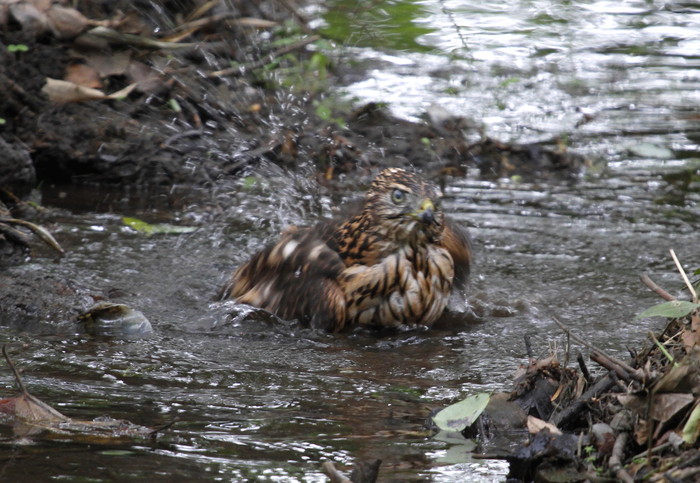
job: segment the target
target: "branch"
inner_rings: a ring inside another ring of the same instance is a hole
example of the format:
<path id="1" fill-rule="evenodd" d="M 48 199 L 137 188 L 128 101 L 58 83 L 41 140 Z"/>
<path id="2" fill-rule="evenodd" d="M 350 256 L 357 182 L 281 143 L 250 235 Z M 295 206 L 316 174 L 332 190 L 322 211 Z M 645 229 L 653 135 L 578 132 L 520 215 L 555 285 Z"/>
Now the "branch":
<path id="1" fill-rule="evenodd" d="M 624 432 L 618 435 L 615 441 L 612 453 L 609 462 L 609 467 L 610 469 L 620 481 L 627 483 L 633 483 L 634 480 L 624 467 L 622 464 L 624 452 L 628 437 L 628 433 Z"/>
<path id="2" fill-rule="evenodd" d="M 7 344 L 2 344 L 2 353 L 11 370 L 13 373 L 20 391 L 26 395 L 27 391 L 24 385 L 21 377 L 19 373 L 14 364 L 10 358 L 7 352 Z"/>
<path id="3" fill-rule="evenodd" d="M 640 276 L 640 279 L 646 286 L 666 300 L 669 301 L 677 300 L 675 299 L 677 298 L 670 294 L 651 280 L 649 276 L 645 274 Z"/>
<path id="4" fill-rule="evenodd" d="M 698 303 L 698 297 L 696 292 L 694 288 L 690 282 L 687 275 L 681 265 L 673 249 L 671 248 L 670 253 L 676 266 L 688 288 L 690 292 L 692 299 L 693 303 Z"/>

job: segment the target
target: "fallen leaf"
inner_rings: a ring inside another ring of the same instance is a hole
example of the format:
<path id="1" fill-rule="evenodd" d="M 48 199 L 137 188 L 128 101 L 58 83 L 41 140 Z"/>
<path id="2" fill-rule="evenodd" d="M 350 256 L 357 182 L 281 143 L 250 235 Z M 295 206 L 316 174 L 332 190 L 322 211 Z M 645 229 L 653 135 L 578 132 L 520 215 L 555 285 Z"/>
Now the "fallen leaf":
<path id="1" fill-rule="evenodd" d="M 88 19 L 75 9 L 58 5 L 52 5 L 46 13 L 49 26 L 53 34 L 59 39 L 68 39 L 73 38 L 80 34 L 89 24 Z"/>
<path id="2" fill-rule="evenodd" d="M 150 224 L 137 218 L 127 217 L 123 217 L 122 222 L 127 226 L 137 231 L 145 234 L 149 236 L 156 234 L 182 234 L 194 232 L 197 228 L 195 227 L 175 225 L 165 223 L 159 224 Z"/>
<path id="3" fill-rule="evenodd" d="M 665 393 L 661 394 L 653 394 L 650 415 L 655 421 L 666 422 L 688 406 L 694 401 L 693 395 L 688 393 Z M 644 416 L 647 408 L 647 398 L 638 396 L 626 394 L 616 396 L 622 405 L 632 410 L 637 412 L 640 416 Z"/>
<path id="4" fill-rule="evenodd" d="M 131 61 L 131 57 L 132 55 L 130 51 L 123 51 L 108 55 L 96 54 L 83 56 L 83 58 L 88 65 L 96 70 L 99 74 L 100 78 L 103 78 L 115 75 L 124 75 Z"/>
<path id="5" fill-rule="evenodd" d="M 95 89 L 78 85 L 72 82 L 49 78 L 41 91 L 52 101 L 64 103 L 73 102 L 79 102 L 89 100 L 99 100 L 107 97 L 102 91 Z"/>
<path id="6" fill-rule="evenodd" d="M 42 91 L 51 101 L 67 103 L 68 102 L 77 102 L 93 100 L 118 99 L 126 96 L 136 88 L 136 84 L 131 84 L 118 91 L 108 95 L 99 90 L 78 85 L 74 83 L 47 77 L 47 81 Z"/>
<path id="7" fill-rule="evenodd" d="M 556 426 L 543 420 L 531 415 L 529 415 L 527 419 L 527 429 L 530 434 L 535 434 L 544 429 L 548 429 L 551 434 L 561 435 L 562 433 Z"/>
<path id="8" fill-rule="evenodd" d="M 11 398 L 0 400 L 0 412 L 19 418 L 28 423 L 52 423 L 68 421 L 70 419 L 27 392 L 26 391 L 18 396 Z"/>
<path id="9" fill-rule="evenodd" d="M 20 389 L 21 394 L 15 397 L 0 400 L 0 411 L 14 418 L 13 430 L 16 436 L 23 437 L 41 435 L 42 439 L 53 440 L 64 440 L 94 444 L 113 444 L 122 440 L 132 443 L 134 439 L 143 439 L 152 437 L 159 431 L 168 427 L 157 430 L 137 425 L 125 420 L 118 420 L 107 417 L 97 418 L 93 421 L 75 420 L 64 415 L 29 393 L 7 352 L 6 345 L 2 345 L 2 352 L 15 377 L 16 382 Z"/>
<path id="10" fill-rule="evenodd" d="M 63 80 L 85 87 L 99 89 L 102 87 L 102 83 L 99 77 L 99 73 L 93 68 L 84 64 L 72 64 L 66 67 L 66 74 Z"/>
<path id="11" fill-rule="evenodd" d="M 132 82 L 136 84 L 138 91 L 148 94 L 158 93 L 168 89 L 168 87 L 158 72 L 142 62 L 131 62 L 127 68 L 126 72 Z"/>
<path id="12" fill-rule="evenodd" d="M 86 329 L 91 333 L 98 335 L 131 337 L 136 336 L 140 337 L 149 335 L 153 332 L 152 325 L 142 312 L 123 304 L 117 304 L 109 302 L 100 302 L 78 317 L 84 324 Z"/>
<path id="13" fill-rule="evenodd" d="M 49 29 L 49 22 L 45 13 L 32 4 L 23 2 L 10 5 L 10 14 L 20 25 L 22 30 L 31 32 L 35 35 L 41 34 Z"/>
<path id="14" fill-rule="evenodd" d="M 447 431 L 460 432 L 472 425 L 486 408 L 490 399 L 490 394 L 486 393 L 480 393 L 466 398 L 461 401 L 444 408 L 432 417 L 434 423 L 440 430 Z"/>
<path id="15" fill-rule="evenodd" d="M 697 440 L 700 433 L 700 403 L 696 404 L 682 430 L 683 440 L 689 445 L 694 445 Z"/>

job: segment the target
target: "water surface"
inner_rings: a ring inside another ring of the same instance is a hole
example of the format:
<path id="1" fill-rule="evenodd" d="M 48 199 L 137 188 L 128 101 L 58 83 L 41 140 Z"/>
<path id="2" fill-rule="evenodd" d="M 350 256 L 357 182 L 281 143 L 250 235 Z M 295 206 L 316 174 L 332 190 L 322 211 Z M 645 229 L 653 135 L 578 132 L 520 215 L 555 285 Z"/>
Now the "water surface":
<path id="1" fill-rule="evenodd" d="M 346 91 L 363 101 L 385 100 L 396 114 L 416 119 L 433 103 L 482 123 L 490 135 L 517 142 L 565 137 L 574 149 L 609 162 L 606 173 L 585 175 L 574 185 L 480 181 L 476 175 L 453 181 L 446 191 L 445 210 L 472 231 L 477 261 L 470 289 L 455 305 L 454 326 L 382 336 L 365 332 L 337 335 L 319 333 L 231 304 L 210 301 L 232 269 L 290 224 L 311 224 L 332 213 L 331 196 L 303 174 L 260 175 L 254 183 L 230 181 L 198 196 L 123 196 L 103 191 L 79 192 L 44 186 L 44 203 L 67 210 L 55 222 L 56 236 L 69 253 L 59 261 L 39 247 L 33 260 L 6 273 L 37 272 L 115 294 L 117 300 L 140 310 L 151 320 L 155 331 L 151 338 L 129 340 L 93 337 L 77 330 L 70 320 L 2 321 L 0 339 L 9 342 L 31 392 L 73 418 L 90 419 L 104 414 L 155 427 L 178 421 L 158 442 L 108 446 L 71 443 L 15 446 L 9 426 L 0 427 L 4 476 L 16 478 L 83 478 L 101 482 L 117 476 L 151 480 L 325 481 L 319 463 L 328 459 L 347 470 L 356 460 L 383 458 L 381 481 L 502 481 L 508 469 L 502 461 L 469 459 L 467 449 L 427 437 L 422 424 L 431 410 L 477 392 L 508 390 L 514 369 L 527 360 L 524 339 L 528 335 L 537 356 L 546 356 L 553 347 L 564 353 L 567 340 L 551 320 L 554 315 L 596 346 L 622 358 L 663 321 L 634 319 L 636 314 L 659 300 L 637 281 L 644 271 L 675 295 L 684 290 L 667 252 L 673 247 L 690 272 L 697 262 L 698 191 L 681 191 L 663 177 L 683 169 L 697 153 L 700 12 L 692 4 L 648 2 L 412 2 L 404 22 L 421 28 L 389 44 L 366 39 L 362 25 L 346 25 L 343 58 L 358 62 L 363 80 L 347 81 Z M 122 225 L 121 216 L 198 226 L 195 233 L 147 237 Z M 12 393 L 12 379 L 4 372 L 2 394 Z M 375 17 L 375 35 L 382 35 L 382 17 Z"/>

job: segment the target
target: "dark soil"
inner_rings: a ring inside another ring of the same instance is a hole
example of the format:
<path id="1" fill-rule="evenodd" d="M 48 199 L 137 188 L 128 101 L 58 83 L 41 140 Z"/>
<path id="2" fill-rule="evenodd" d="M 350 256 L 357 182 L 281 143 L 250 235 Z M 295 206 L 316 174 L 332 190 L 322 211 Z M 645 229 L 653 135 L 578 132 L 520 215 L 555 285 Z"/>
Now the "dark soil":
<path id="1" fill-rule="evenodd" d="M 440 125 L 405 122 L 394 118 L 372 104 L 355 112 L 338 112 L 335 118 L 346 119 L 345 129 L 316 116 L 313 101 L 326 97 L 325 91 L 305 92 L 297 86 L 292 92 L 263 78 L 255 69 L 218 76 L 205 75 L 230 66 L 232 61 L 251 66 L 264 65 L 261 59 L 275 51 L 271 43 L 286 33 L 281 29 L 252 29 L 221 21 L 201 30 L 185 41 L 200 43 L 201 49 L 151 50 L 110 42 L 85 34 L 69 39 L 58 39 L 49 32 L 38 34 L 10 17 L 0 31 L 0 92 L 0 115 L 6 122 L 0 129 L 0 186 L 22 197 L 39 183 L 101 183 L 170 186 L 174 184 L 210 185 L 264 159 L 291 168 L 311 160 L 327 180 L 340 174 L 388 165 L 412 165 L 435 176 L 439 174 L 462 175 L 469 169 L 478 169 L 483 176 L 576 177 L 584 161 L 576 155 L 538 146 L 509 146 L 487 138 L 468 145 L 459 119 L 440 120 Z M 126 99 L 61 103 L 49 101 L 42 91 L 47 78 L 64 79 L 69 68 L 85 64 L 89 55 L 110 58 L 128 53 L 132 63 L 126 71 L 102 77 L 103 90 L 112 92 L 134 80 L 133 69 L 146 69 L 151 78 L 143 80 Z M 152 11 L 146 2 L 102 2 L 99 8 L 90 2 L 78 2 L 88 18 L 115 22 L 121 11 L 129 20 L 116 25 L 115 31 L 151 38 L 156 27 L 165 30 L 188 12 L 186 2 L 167 2 L 165 11 Z M 282 2 L 238 2 L 229 20 L 246 17 L 277 21 L 290 17 Z M 312 54 L 303 47 L 291 52 L 301 63 Z M 8 52 L 7 45 L 27 45 L 24 52 Z M 172 100 L 180 106 L 180 112 L 171 110 Z"/>

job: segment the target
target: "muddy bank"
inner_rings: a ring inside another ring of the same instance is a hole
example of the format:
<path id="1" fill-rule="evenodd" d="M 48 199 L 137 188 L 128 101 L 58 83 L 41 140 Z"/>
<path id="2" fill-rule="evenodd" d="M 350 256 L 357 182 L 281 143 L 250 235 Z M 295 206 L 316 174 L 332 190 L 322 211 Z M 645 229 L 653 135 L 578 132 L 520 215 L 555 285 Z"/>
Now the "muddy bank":
<path id="1" fill-rule="evenodd" d="M 176 184 L 211 185 L 265 159 L 292 168 L 311 161 L 327 179 L 358 169 L 366 170 L 387 165 L 412 165 L 432 173 L 463 174 L 466 169 L 478 169 L 485 177 L 518 175 L 575 177 L 584 163 L 580 157 L 557 148 L 537 146 L 508 146 L 480 137 L 459 119 L 441 114 L 422 124 L 397 120 L 372 105 L 354 112 L 329 99 L 327 91 L 334 81 L 333 51 L 323 51 L 323 39 L 309 30 L 300 14 L 295 25 L 283 24 L 290 14 L 287 3 L 270 1 L 254 5 L 244 1 L 230 9 L 219 6 L 197 18 L 180 3 L 158 11 L 124 2 L 101 6 L 77 5 L 85 20 L 71 25 L 75 30 L 60 35 L 52 28 L 40 29 L 34 24 L 52 21 L 51 11 L 36 13 L 36 19 L 23 17 L 16 8 L 5 7 L 0 40 L 0 87 L 6 94 L 0 102 L 0 136 L 5 154 L 0 170 L 0 184 L 21 197 L 39 183 L 106 183 L 169 186 Z M 98 100 L 46 89 L 52 80 L 72 83 L 69 88 L 93 88 L 109 94 L 131 86 L 123 97 Z M 179 39 L 154 46 L 141 44 L 135 40 Z M 191 35 L 180 35 L 188 27 Z"/>

